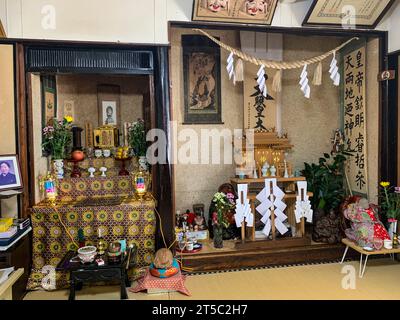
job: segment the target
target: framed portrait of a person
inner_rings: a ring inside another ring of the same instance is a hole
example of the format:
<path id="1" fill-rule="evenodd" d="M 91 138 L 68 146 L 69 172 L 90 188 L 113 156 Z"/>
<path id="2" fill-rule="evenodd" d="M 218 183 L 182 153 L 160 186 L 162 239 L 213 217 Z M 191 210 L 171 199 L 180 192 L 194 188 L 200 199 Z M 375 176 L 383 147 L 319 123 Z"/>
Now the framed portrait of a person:
<path id="1" fill-rule="evenodd" d="M 102 127 L 107 126 L 118 127 L 121 125 L 120 116 L 121 111 L 120 108 L 120 87 L 116 85 L 99 85 L 97 89 L 98 91 L 98 110 L 99 126 Z"/>
<path id="2" fill-rule="evenodd" d="M 214 43 L 206 37 L 195 35 L 182 35 L 184 82 L 184 124 L 222 124 L 221 113 L 221 59 L 219 46 Z"/>
<path id="3" fill-rule="evenodd" d="M 0 191 L 21 189 L 23 187 L 21 173 L 18 159 L 17 155 L 0 155 Z"/>
<path id="4" fill-rule="evenodd" d="M 116 101 L 102 101 L 102 120 L 103 118 L 102 125 L 105 126 L 117 126 L 117 117 L 116 119 L 117 114 L 117 110 Z"/>

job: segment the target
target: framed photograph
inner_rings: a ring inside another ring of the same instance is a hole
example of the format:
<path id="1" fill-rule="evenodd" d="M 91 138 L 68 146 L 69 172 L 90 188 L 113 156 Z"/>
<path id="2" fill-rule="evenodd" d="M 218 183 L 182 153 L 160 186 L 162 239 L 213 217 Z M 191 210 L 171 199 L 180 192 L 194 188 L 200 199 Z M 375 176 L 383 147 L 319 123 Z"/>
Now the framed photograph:
<path id="1" fill-rule="evenodd" d="M 18 159 L 17 155 L 0 155 L 0 191 L 21 189 L 23 187 L 22 182 L 21 173 Z"/>
<path id="2" fill-rule="evenodd" d="M 184 83 L 184 124 L 222 124 L 221 115 L 221 74 L 220 47 L 206 37 L 195 35 L 182 35 L 183 59 Z"/>
<path id="3" fill-rule="evenodd" d="M 117 126 L 117 118 L 116 120 L 117 110 L 116 101 L 102 101 L 102 118 L 103 120 L 102 125 L 105 126 Z"/>
<path id="4" fill-rule="evenodd" d="M 303 25 L 320 26 L 326 26 L 339 27 L 354 26 L 358 28 L 375 28 L 380 21 L 393 4 L 395 0 L 360 0 L 356 1 L 352 0 L 314 0 L 303 22 Z"/>
<path id="5" fill-rule="evenodd" d="M 98 108 L 99 122 L 99 126 L 108 126 L 117 127 L 121 125 L 120 118 L 120 87 L 115 85 L 98 85 Z"/>
<path id="6" fill-rule="evenodd" d="M 53 119 L 57 117 L 57 97 L 56 84 L 56 80 L 55 76 L 41 76 L 42 100 L 42 129 L 54 120 Z"/>
<path id="7" fill-rule="evenodd" d="M 277 5 L 278 0 L 195 0 L 194 3 L 192 20 L 205 21 L 225 22 L 236 23 L 259 24 L 271 25 Z"/>
<path id="8" fill-rule="evenodd" d="M 75 115 L 74 100 L 67 100 L 65 101 L 64 102 L 64 117 L 68 116 L 73 118 L 74 119 L 75 119 Z"/>

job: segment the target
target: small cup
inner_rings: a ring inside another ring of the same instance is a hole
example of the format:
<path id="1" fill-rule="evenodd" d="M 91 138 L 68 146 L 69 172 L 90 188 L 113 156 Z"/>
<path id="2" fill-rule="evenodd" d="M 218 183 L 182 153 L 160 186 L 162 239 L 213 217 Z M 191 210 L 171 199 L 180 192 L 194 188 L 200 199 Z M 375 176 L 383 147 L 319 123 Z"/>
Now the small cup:
<path id="1" fill-rule="evenodd" d="M 94 152 L 96 158 L 100 158 L 102 155 L 102 150 L 100 149 L 96 149 Z"/>
<path id="2" fill-rule="evenodd" d="M 107 149 L 103 150 L 103 155 L 106 159 L 107 158 L 111 156 L 111 151 Z"/>
<path id="3" fill-rule="evenodd" d="M 384 248 L 388 250 L 392 250 L 393 248 L 393 244 L 392 240 L 384 240 Z"/>
<path id="4" fill-rule="evenodd" d="M 189 251 L 193 251 L 194 245 L 192 241 L 188 241 L 187 243 L 186 250 Z"/>

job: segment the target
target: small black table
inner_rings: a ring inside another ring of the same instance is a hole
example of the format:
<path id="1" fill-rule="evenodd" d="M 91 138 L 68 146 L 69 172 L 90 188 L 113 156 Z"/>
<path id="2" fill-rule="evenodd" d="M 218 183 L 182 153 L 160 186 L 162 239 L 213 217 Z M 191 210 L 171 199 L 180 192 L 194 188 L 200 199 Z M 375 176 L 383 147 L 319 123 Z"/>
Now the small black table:
<path id="1" fill-rule="evenodd" d="M 136 257 L 136 250 L 129 248 L 126 254 L 121 257 L 121 263 L 113 263 L 109 262 L 106 255 L 96 257 L 96 259 L 100 257 L 104 260 L 105 264 L 100 266 L 95 262 L 88 264 L 81 263 L 78 258 L 73 260 L 73 258 L 77 257 L 77 253 L 73 251 L 68 251 L 56 268 L 56 271 L 65 272 L 70 272 L 70 289 L 69 300 L 75 300 L 75 292 L 78 286 L 80 287 L 86 283 L 118 281 L 120 282 L 121 291 L 121 299 L 128 299 L 126 288 L 130 286 L 127 272 L 131 265 L 131 261 Z"/>

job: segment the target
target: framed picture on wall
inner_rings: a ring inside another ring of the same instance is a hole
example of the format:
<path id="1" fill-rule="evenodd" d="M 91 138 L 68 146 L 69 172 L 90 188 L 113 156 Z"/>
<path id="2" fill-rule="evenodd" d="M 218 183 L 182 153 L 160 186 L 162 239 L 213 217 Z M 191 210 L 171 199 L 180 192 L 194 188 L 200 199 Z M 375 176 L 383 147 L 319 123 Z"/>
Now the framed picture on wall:
<path id="1" fill-rule="evenodd" d="M 75 113 L 74 100 L 67 100 L 65 101 L 64 102 L 64 117 L 68 116 L 73 118 L 74 120 L 75 118 Z"/>
<path id="2" fill-rule="evenodd" d="M 51 122 L 57 117 L 57 99 L 56 80 L 55 76 L 41 76 L 42 104 L 42 126 L 43 128 Z"/>
<path id="3" fill-rule="evenodd" d="M 326 26 L 349 28 L 375 28 L 396 0 L 367 0 L 363 1 L 345 0 L 314 0 L 303 22 L 303 25 Z"/>
<path id="4" fill-rule="evenodd" d="M 23 187 L 21 175 L 20 167 L 17 155 L 0 155 L 0 191 L 11 190 L 21 189 Z"/>
<path id="5" fill-rule="evenodd" d="M 192 20 L 206 21 L 225 22 L 236 23 L 259 24 L 271 25 L 277 5 L 278 0 L 195 0 L 194 3 Z"/>
<path id="6" fill-rule="evenodd" d="M 221 115 L 221 73 L 220 48 L 206 37 L 195 35 L 182 35 L 183 59 L 184 85 L 184 124 L 222 124 Z"/>
<path id="7" fill-rule="evenodd" d="M 117 127 L 121 124 L 120 119 L 120 110 L 119 106 L 120 102 L 120 87 L 115 85 L 98 85 L 98 108 L 99 126 L 110 126 Z"/>

